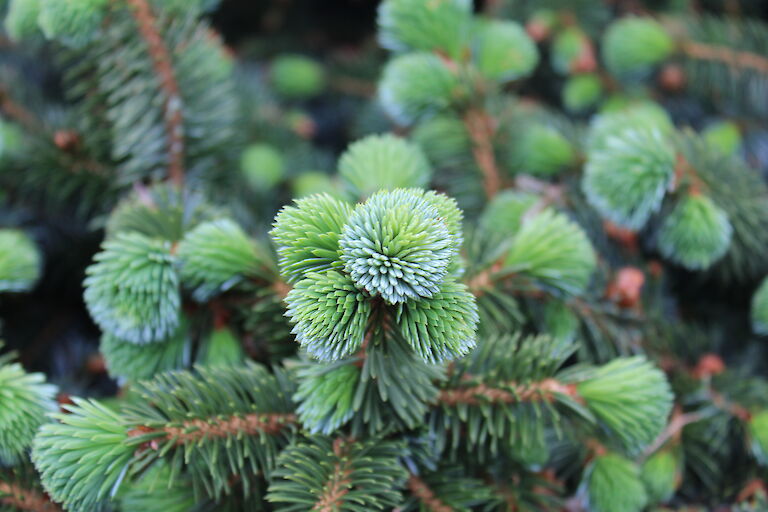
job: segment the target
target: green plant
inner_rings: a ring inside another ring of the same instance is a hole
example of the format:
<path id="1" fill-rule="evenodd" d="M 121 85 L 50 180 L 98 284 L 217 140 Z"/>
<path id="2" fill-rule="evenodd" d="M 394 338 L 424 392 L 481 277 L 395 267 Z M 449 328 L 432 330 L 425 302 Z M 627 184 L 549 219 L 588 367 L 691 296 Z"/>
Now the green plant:
<path id="1" fill-rule="evenodd" d="M 0 303 L 3 335 L 22 356 L 0 355 L 0 510 L 143 511 L 554 511 L 639 512 L 661 507 L 757 510 L 764 507 L 768 458 L 768 394 L 762 338 L 768 333 L 768 186 L 754 168 L 765 110 L 765 25 L 745 18 L 693 16 L 689 2 L 643 2 L 645 11 L 665 16 L 623 16 L 625 2 L 561 1 L 383 0 L 376 11 L 378 42 L 391 56 L 364 45 L 330 51 L 304 1 L 259 4 L 261 35 L 225 47 L 210 25 L 216 0 L 10 0 L 3 12 L 8 40 L 0 37 Z M 36 63 L 58 80 L 35 83 Z M 304 23 L 312 25 L 304 38 L 282 36 Z M 74 289 L 75 297 L 62 311 L 51 305 Z M 696 108 L 681 109 L 683 91 Z M 689 124 L 691 110 L 707 117 Z"/>

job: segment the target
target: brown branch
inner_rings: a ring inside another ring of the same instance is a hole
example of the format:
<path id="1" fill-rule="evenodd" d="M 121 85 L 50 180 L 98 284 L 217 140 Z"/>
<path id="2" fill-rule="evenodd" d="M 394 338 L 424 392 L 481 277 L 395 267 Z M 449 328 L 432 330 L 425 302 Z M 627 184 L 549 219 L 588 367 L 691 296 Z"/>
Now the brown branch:
<path id="1" fill-rule="evenodd" d="M 292 289 L 291 285 L 281 279 L 276 279 L 272 285 L 272 289 L 281 300 L 284 300 Z"/>
<path id="2" fill-rule="evenodd" d="M 453 508 L 445 504 L 439 499 L 428 485 L 415 474 L 411 474 L 407 484 L 410 491 L 425 507 L 428 512 L 452 512 Z"/>
<path id="3" fill-rule="evenodd" d="M 149 54 L 152 59 L 154 68 L 159 77 L 161 88 L 165 96 L 163 110 L 164 119 L 168 140 L 168 150 L 169 154 L 168 171 L 169 177 L 173 183 L 180 187 L 184 182 L 184 136 L 182 110 L 182 99 L 178 83 L 173 69 L 171 55 L 158 29 L 156 19 L 147 0 L 127 0 L 138 26 L 139 32 L 147 44 Z"/>
<path id="4" fill-rule="evenodd" d="M 347 457 L 349 447 L 348 442 L 341 438 L 336 438 L 333 444 L 333 452 L 341 460 L 335 464 L 332 473 L 318 500 L 310 510 L 320 512 L 333 512 L 339 509 L 343 497 L 348 494 L 351 483 L 350 476 L 352 472 L 352 460 Z"/>
<path id="5" fill-rule="evenodd" d="M 501 179 L 495 156 L 493 145 L 496 130 L 493 119 L 487 112 L 477 109 L 469 109 L 464 116 L 464 123 L 473 145 L 473 154 L 476 162 L 483 175 L 483 184 L 487 198 L 493 198 L 501 188 Z"/>
<path id="6" fill-rule="evenodd" d="M 172 440 L 178 445 L 196 442 L 202 439 L 221 438 L 243 434 L 251 436 L 260 434 L 275 435 L 281 432 L 285 427 L 296 423 L 297 419 L 296 415 L 291 413 L 253 413 L 245 415 L 213 420 L 207 420 L 197 419 L 186 421 L 180 426 L 168 426 L 160 428 L 138 427 L 130 431 L 128 435 L 132 437 L 161 432 L 166 434 L 165 438 Z M 147 444 L 154 449 L 158 449 L 157 439 L 154 439 Z"/>
<path id="7" fill-rule="evenodd" d="M 442 389 L 437 399 L 438 403 L 450 406 L 461 404 L 477 405 L 481 403 L 494 403 L 509 404 L 527 401 L 544 401 L 553 402 L 556 394 L 563 394 L 578 400 L 578 393 L 574 384 L 565 384 L 550 378 L 541 381 L 527 384 L 509 384 L 507 389 L 489 387 L 483 383 L 469 387 L 448 389 Z"/>
<path id="8" fill-rule="evenodd" d="M 11 97 L 7 89 L 0 87 L 0 112 L 10 119 L 19 123 L 29 130 L 39 130 L 42 124 L 34 115 L 21 105 L 15 102 Z"/>
<path id="9" fill-rule="evenodd" d="M 0 503 L 14 507 L 20 510 L 36 512 L 57 512 L 62 510 L 59 506 L 52 502 L 47 496 L 30 489 L 26 489 L 12 483 L 0 481 L 0 494 L 6 495 L 0 498 Z"/>
<path id="10" fill-rule="evenodd" d="M 768 58 L 756 53 L 735 50 L 731 48 L 690 41 L 686 41 L 681 44 L 681 50 L 689 57 L 697 59 L 721 62 L 734 70 L 740 71 L 750 69 L 762 73 L 768 74 Z"/>
<path id="11" fill-rule="evenodd" d="M 683 413 L 676 409 L 670 422 L 665 429 L 644 451 L 642 455 L 641 460 L 645 459 L 651 455 L 664 445 L 669 439 L 676 438 L 681 432 L 685 426 L 699 421 L 705 418 L 701 413 Z"/>

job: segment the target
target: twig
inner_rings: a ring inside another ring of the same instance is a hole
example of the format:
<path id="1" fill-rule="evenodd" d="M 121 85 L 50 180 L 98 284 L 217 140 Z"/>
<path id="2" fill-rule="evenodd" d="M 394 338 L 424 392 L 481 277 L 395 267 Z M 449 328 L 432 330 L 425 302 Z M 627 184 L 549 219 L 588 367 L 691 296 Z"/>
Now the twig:
<path id="1" fill-rule="evenodd" d="M 180 187 L 184 184 L 184 137 L 182 107 L 182 99 L 178 83 L 173 69 L 171 55 L 158 29 L 156 19 L 147 0 L 126 0 L 132 8 L 132 13 L 138 25 L 139 32 L 146 42 L 155 70 L 160 79 L 160 86 L 165 94 L 163 110 L 165 124 L 168 140 L 168 150 L 169 154 L 168 171 L 169 177 L 173 183 Z"/>
<path id="2" fill-rule="evenodd" d="M 437 497 L 432 489 L 421 479 L 416 474 L 411 474 L 408 480 L 408 487 L 411 492 L 424 506 L 428 512 L 452 512 L 454 509 L 444 503 Z"/>
<path id="3" fill-rule="evenodd" d="M 740 51 L 725 47 L 696 42 L 690 41 L 686 41 L 681 44 L 681 49 L 687 56 L 698 59 L 722 62 L 732 68 L 751 69 L 763 73 L 768 74 L 768 58 L 758 54 L 744 51 Z"/>
<path id="4" fill-rule="evenodd" d="M 469 109 L 464 116 L 464 123 L 473 145 L 473 153 L 475 160 L 483 175 L 483 184 L 486 195 L 489 199 L 495 196 L 501 188 L 501 180 L 494 152 L 493 141 L 496 129 L 494 125 L 494 121 L 488 113 L 479 109 Z"/>
<path id="5" fill-rule="evenodd" d="M 0 498 L 0 503 L 5 504 L 20 510 L 36 512 L 56 512 L 61 511 L 61 508 L 50 500 L 47 496 L 30 489 L 26 489 L 12 483 L 0 481 L 0 494 L 5 495 Z"/>
<path id="6" fill-rule="evenodd" d="M 702 420 L 705 416 L 700 413 L 677 413 L 673 415 L 672 419 L 665 429 L 657 437 L 644 451 L 641 457 L 641 461 L 645 459 L 655 452 L 669 440 L 678 435 L 685 426 Z"/>
<path id="7" fill-rule="evenodd" d="M 348 451 L 348 442 L 340 438 L 336 438 L 333 444 L 333 453 L 342 461 L 336 463 L 328 483 L 324 488 L 318 500 L 310 510 L 318 512 L 333 512 L 340 509 L 341 500 L 349 491 L 349 487 L 351 484 L 350 476 L 352 472 L 352 460 L 346 456 Z"/>

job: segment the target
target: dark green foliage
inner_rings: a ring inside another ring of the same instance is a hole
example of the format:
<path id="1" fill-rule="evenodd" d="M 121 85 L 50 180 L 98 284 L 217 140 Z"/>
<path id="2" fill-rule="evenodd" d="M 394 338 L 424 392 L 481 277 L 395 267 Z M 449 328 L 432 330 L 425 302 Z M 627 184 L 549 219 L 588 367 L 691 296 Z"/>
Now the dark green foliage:
<path id="1" fill-rule="evenodd" d="M 143 178 L 167 178 L 169 158 L 180 160 L 175 164 L 195 174 L 210 172 L 221 160 L 222 146 L 233 137 L 232 128 L 237 116 L 237 101 L 233 92 L 232 63 L 216 38 L 211 37 L 207 26 L 197 21 L 193 12 L 169 18 L 159 14 L 157 30 L 161 30 L 163 43 L 168 50 L 178 91 L 173 91 L 157 79 L 155 64 L 156 50 L 141 39 L 137 18 L 132 15 L 130 8 L 116 8 L 112 15 L 113 21 L 84 53 L 81 63 L 70 70 L 68 79 L 70 93 L 85 111 L 100 111 L 100 129 L 108 129 L 112 139 L 111 156 L 118 166 L 117 183 L 128 184 Z M 180 114 L 178 121 L 170 121 L 177 110 Z M 132 94 L 120 94 L 120 90 L 131 90 Z M 129 59 L 131 66 L 124 65 Z"/>
<path id="2" fill-rule="evenodd" d="M 145 442 L 153 445 L 152 451 L 144 455 L 150 458 L 163 456 L 176 471 L 183 466 L 190 476 L 197 496 L 220 497 L 231 492 L 228 482 L 232 472 L 246 476 L 241 481 L 241 491 L 246 497 L 256 491 L 251 477 L 270 470 L 280 449 L 291 433 L 293 420 L 292 405 L 289 398 L 292 391 L 283 377 L 270 374 L 264 367 L 250 363 L 243 366 L 198 368 L 196 373 L 182 371 L 165 373 L 155 379 L 137 384 L 137 392 L 142 399 L 126 407 L 125 423 L 142 426 L 142 430 L 130 440 L 133 449 Z"/>
<path id="3" fill-rule="evenodd" d="M 301 511 L 313 506 L 341 511 L 372 510 L 386 510 L 397 505 L 402 499 L 399 491 L 407 474 L 397 461 L 403 450 L 402 443 L 374 439 L 359 441 L 316 436 L 303 440 L 298 440 L 284 450 L 278 461 L 278 466 L 273 473 L 267 501 L 278 504 L 282 511 Z M 307 466 L 314 468 L 310 473 L 300 469 Z"/>

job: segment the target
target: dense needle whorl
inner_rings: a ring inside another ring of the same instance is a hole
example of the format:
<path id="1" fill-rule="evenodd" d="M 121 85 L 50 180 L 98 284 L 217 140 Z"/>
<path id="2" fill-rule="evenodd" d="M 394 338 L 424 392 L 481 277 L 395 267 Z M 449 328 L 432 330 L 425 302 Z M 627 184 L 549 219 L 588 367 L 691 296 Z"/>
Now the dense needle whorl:
<path id="1" fill-rule="evenodd" d="M 356 285 L 373 295 L 379 295 L 389 304 L 400 303 L 410 299 L 429 297 L 438 292 L 439 286 L 446 276 L 449 265 L 456 252 L 458 239 L 451 231 L 437 207 L 423 197 L 424 193 L 419 190 L 398 189 L 375 194 L 365 203 L 358 206 L 349 218 L 340 239 L 341 259 Z"/>

